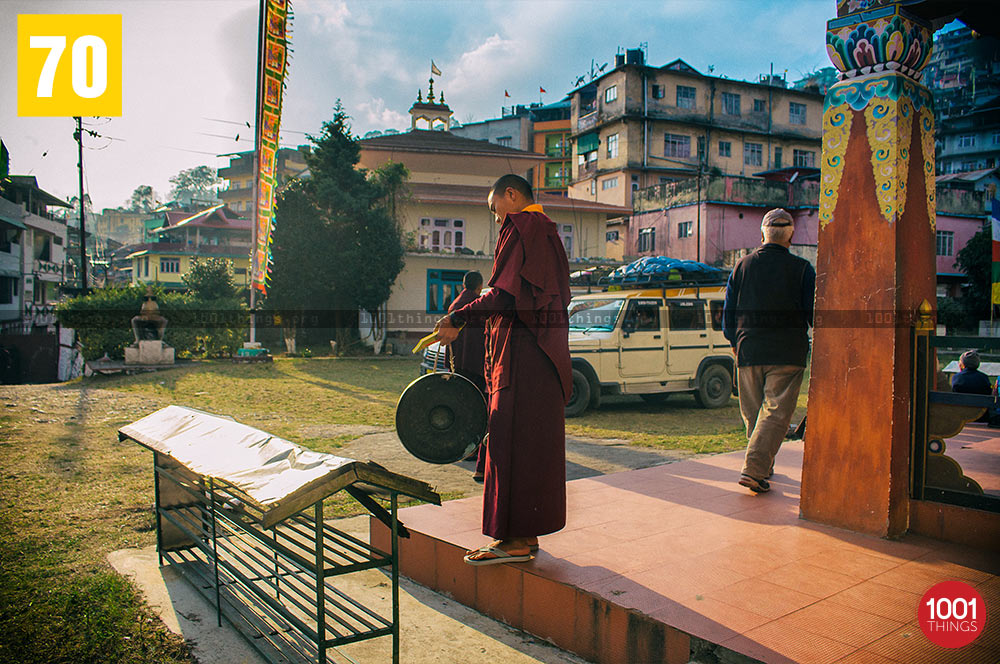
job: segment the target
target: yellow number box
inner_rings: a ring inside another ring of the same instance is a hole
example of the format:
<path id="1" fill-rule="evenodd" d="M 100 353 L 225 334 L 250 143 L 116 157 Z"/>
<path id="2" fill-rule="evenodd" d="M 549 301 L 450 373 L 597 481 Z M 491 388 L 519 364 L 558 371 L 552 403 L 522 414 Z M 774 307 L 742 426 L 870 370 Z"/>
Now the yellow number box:
<path id="1" fill-rule="evenodd" d="M 19 116 L 122 116 L 122 66 L 123 58 L 122 15 L 99 14 L 67 15 L 63 14 L 20 14 L 17 26 L 17 111 Z"/>

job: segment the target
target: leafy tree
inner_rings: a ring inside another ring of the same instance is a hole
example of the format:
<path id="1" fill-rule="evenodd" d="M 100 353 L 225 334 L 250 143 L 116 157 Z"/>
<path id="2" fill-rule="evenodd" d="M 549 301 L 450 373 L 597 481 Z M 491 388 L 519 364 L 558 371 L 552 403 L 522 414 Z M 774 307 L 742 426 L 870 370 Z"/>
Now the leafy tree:
<path id="1" fill-rule="evenodd" d="M 991 228 L 985 224 L 957 254 L 955 265 L 969 277 L 963 291 L 961 302 L 966 314 L 966 326 L 976 327 L 978 320 L 989 319 L 992 285 Z"/>
<path id="2" fill-rule="evenodd" d="M 186 204 L 195 199 L 204 200 L 215 200 L 217 188 L 223 182 L 217 175 L 215 170 L 207 166 L 203 165 L 189 169 L 183 170 L 168 180 L 173 186 L 170 193 L 171 198 Z"/>
<path id="3" fill-rule="evenodd" d="M 314 148 L 306 158 L 311 175 L 310 179 L 294 183 L 281 193 L 277 202 L 273 252 L 274 258 L 273 275 L 268 297 L 269 306 L 278 309 L 318 308 L 334 312 L 335 333 L 340 347 L 345 347 L 357 325 L 357 309 L 374 310 L 388 299 L 391 287 L 403 266 L 402 238 L 396 212 L 408 173 L 402 164 L 389 163 L 371 172 L 358 167 L 360 147 L 351 133 L 348 116 L 338 100 L 333 119 L 324 123 L 319 137 L 309 136 Z"/>
<path id="4" fill-rule="evenodd" d="M 198 258 L 193 261 L 189 270 L 182 278 L 183 283 L 195 297 L 202 301 L 231 301 L 235 304 L 240 298 L 239 288 L 235 285 L 232 261 L 223 258 L 211 257 L 209 258 Z"/>
<path id="5" fill-rule="evenodd" d="M 153 189 L 150 185 L 139 185 L 133 192 L 130 198 L 126 203 L 128 210 L 139 212 L 149 212 L 157 207 L 157 202 L 155 193 Z"/>
<path id="6" fill-rule="evenodd" d="M 247 317 L 248 310 L 243 301 L 240 290 L 234 280 L 232 262 L 224 257 L 196 258 L 182 280 L 189 291 L 193 305 L 201 309 L 198 316 L 209 328 L 194 327 L 194 334 L 196 339 L 195 352 L 208 357 L 229 356 L 236 352 L 243 339 L 243 333 L 247 328 L 249 321 Z"/>

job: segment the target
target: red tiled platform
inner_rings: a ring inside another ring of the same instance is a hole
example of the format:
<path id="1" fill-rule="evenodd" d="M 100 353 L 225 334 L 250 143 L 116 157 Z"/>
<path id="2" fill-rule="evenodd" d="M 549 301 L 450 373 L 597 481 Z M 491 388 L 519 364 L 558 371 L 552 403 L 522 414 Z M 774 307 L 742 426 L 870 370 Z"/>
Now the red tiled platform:
<path id="1" fill-rule="evenodd" d="M 1000 495 L 1000 429 L 991 428 L 981 422 L 967 425 L 959 435 L 946 440 L 946 454 L 960 464 L 965 475 L 977 481 L 987 494 Z"/>
<path id="2" fill-rule="evenodd" d="M 802 444 L 789 443 L 780 452 L 770 494 L 755 496 L 736 484 L 743 454 L 734 453 L 568 482 L 569 517 L 566 529 L 541 539 L 542 550 L 532 563 L 473 567 L 461 561 L 466 550 L 486 543 L 480 531 L 481 497 L 449 502 L 442 507 L 423 505 L 402 510 L 400 516 L 414 536 L 401 540 L 402 573 L 418 582 L 455 597 L 458 601 L 593 661 L 686 663 L 691 635 L 769 663 L 967 663 L 1000 661 L 1000 556 L 918 537 L 892 542 L 798 519 Z M 935 582 L 954 578 L 976 585 L 990 611 L 986 631 L 974 644 L 952 652 L 928 643 L 916 623 L 916 606 L 922 594 Z M 388 546 L 388 530 L 377 521 L 371 525 L 374 545 Z"/>

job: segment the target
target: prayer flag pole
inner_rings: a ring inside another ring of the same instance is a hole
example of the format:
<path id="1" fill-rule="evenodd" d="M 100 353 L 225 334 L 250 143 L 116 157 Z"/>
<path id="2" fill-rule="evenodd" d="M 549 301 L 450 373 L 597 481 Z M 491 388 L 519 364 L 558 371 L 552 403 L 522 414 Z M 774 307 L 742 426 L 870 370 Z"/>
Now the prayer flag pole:
<path id="1" fill-rule="evenodd" d="M 260 126 L 261 120 L 263 73 L 263 50 L 266 6 L 267 0 L 259 0 L 258 43 L 256 64 L 257 74 L 255 97 L 253 172 L 252 206 L 253 214 L 252 235 L 250 259 L 250 318 L 249 341 L 253 345 L 256 341 L 255 311 L 256 303 L 256 287 L 254 281 L 257 268 L 258 253 L 257 248 L 258 237 L 259 213 L 260 148 L 261 138 Z"/>

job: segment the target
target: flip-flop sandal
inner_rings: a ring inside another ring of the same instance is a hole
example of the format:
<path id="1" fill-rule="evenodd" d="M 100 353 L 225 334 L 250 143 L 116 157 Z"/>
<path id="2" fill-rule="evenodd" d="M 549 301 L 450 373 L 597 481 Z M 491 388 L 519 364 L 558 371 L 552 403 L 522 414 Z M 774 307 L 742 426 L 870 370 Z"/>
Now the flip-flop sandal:
<path id="1" fill-rule="evenodd" d="M 535 557 L 531 554 L 513 555 L 497 547 L 491 546 L 487 546 L 469 553 L 464 557 L 464 561 L 469 564 L 475 566 L 481 566 L 505 563 L 529 562 Z M 496 557 L 483 559 L 474 559 L 470 557 L 478 553 L 488 553 Z"/>

